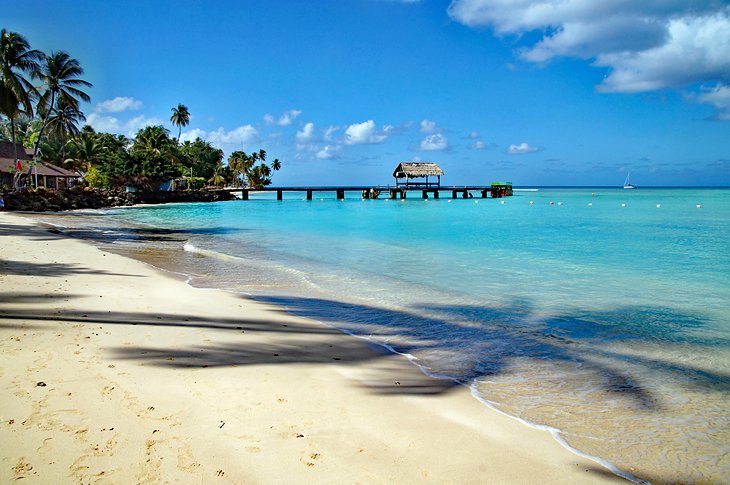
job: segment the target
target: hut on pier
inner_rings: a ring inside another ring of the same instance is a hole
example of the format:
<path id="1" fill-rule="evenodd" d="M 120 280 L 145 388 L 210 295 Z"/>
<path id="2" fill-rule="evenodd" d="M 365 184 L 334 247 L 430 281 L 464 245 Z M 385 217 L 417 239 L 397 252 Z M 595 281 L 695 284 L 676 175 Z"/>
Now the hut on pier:
<path id="1" fill-rule="evenodd" d="M 393 173 L 396 183 L 396 187 L 413 188 L 440 188 L 440 176 L 444 175 L 443 171 L 435 162 L 402 162 L 396 168 Z M 429 182 L 429 177 L 437 177 L 437 182 Z M 419 181 L 413 182 L 412 179 L 422 179 L 425 178 L 423 182 Z"/>

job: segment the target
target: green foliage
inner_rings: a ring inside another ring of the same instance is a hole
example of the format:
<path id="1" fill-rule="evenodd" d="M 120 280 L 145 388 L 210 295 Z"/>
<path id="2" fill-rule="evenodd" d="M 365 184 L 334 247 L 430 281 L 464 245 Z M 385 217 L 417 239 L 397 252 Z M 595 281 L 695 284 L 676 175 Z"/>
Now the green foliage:
<path id="1" fill-rule="evenodd" d="M 33 117 L 33 107 L 31 101 L 36 92 L 35 88 L 26 76 L 28 75 L 35 76 L 39 69 L 39 62 L 44 56 L 40 51 L 30 49 L 30 44 L 22 35 L 2 29 L 0 33 L 0 112 L 5 115 L 12 121 L 19 115 L 23 113 L 30 117 Z"/>
<path id="2" fill-rule="evenodd" d="M 189 110 L 186 106 L 179 103 L 177 107 L 172 109 L 173 113 L 170 120 L 174 126 L 178 126 L 179 130 L 177 140 L 178 144 L 181 134 L 181 130 L 183 126 L 187 126 L 189 124 L 190 116 Z"/>
<path id="3" fill-rule="evenodd" d="M 192 142 L 179 143 L 182 127 L 189 125 L 190 112 L 183 103 L 173 108 L 170 120 L 178 129 L 177 139 L 170 137 L 169 131 L 161 126 L 145 127 L 138 132 L 133 140 L 120 135 L 97 133 L 89 126 L 79 129 L 86 118 L 79 108 L 81 100 L 87 102 L 91 99 L 83 89 L 91 87 L 90 83 L 80 78 L 84 72 L 79 62 L 64 51 L 45 53 L 31 49 L 28 41 L 19 34 L 2 29 L 0 33 L 0 113 L 8 120 L 0 120 L 0 138 L 22 143 L 25 147 L 34 149 L 34 159 L 85 172 L 85 179 L 92 187 L 108 187 L 131 183 L 143 189 L 156 190 L 162 182 L 182 176 L 187 186 L 198 187 L 206 182 L 220 186 L 226 183 L 245 184 L 253 188 L 271 185 L 271 173 L 280 169 L 281 163 L 276 158 L 270 166 L 264 163 L 267 155 L 265 149 L 249 154 L 242 151 L 233 152 L 224 167 L 222 150 L 199 138 Z M 37 87 L 32 83 L 32 79 L 38 79 Z"/>
<path id="4" fill-rule="evenodd" d="M 90 96 L 80 88 L 92 87 L 90 83 L 79 78 L 84 71 L 77 60 L 70 57 L 65 51 L 51 53 L 43 56 L 41 64 L 35 74 L 45 89 L 40 92 L 37 110 L 41 114 L 42 120 L 38 138 L 34 145 L 34 158 L 36 158 L 40 148 L 41 140 L 47 127 L 51 137 L 67 140 L 78 135 L 78 125 L 86 119 L 79 109 L 79 101 L 90 101 Z"/>
<path id="5" fill-rule="evenodd" d="M 33 135 L 38 132 L 40 125 L 40 120 L 30 118 L 23 114 L 21 114 L 14 120 L 15 138 L 16 142 L 28 148 L 30 147 L 30 140 Z M 0 140 L 5 140 L 12 141 L 12 128 L 10 119 L 5 119 L 0 122 Z"/>
<path id="6" fill-rule="evenodd" d="M 10 32 L 3 28 L 0 32 L 0 113 L 6 116 L 10 122 L 11 132 L 10 139 L 13 143 L 14 151 L 14 159 L 18 159 L 16 140 L 15 121 L 22 113 L 29 117 L 33 117 L 33 109 L 31 101 L 37 90 L 26 76 L 34 76 L 38 71 L 38 62 L 44 55 L 39 51 L 30 49 L 28 41 L 18 33 Z"/>
<path id="7" fill-rule="evenodd" d="M 99 145 L 103 148 L 97 155 L 96 162 L 91 166 L 98 168 L 108 186 L 118 186 L 122 185 L 129 179 L 134 176 L 138 169 L 135 164 L 127 149 L 130 143 L 129 139 L 121 135 L 115 135 L 107 133 L 94 134 Z"/>
<path id="8" fill-rule="evenodd" d="M 68 145 L 69 158 L 64 161 L 67 166 L 79 171 L 88 171 L 94 163 L 100 162 L 100 156 L 105 148 L 99 143 L 96 133 L 85 131 L 71 141 Z"/>
<path id="9" fill-rule="evenodd" d="M 138 131 L 130 152 L 134 163 L 137 170 L 135 174 L 137 184 L 148 190 L 157 190 L 162 183 L 181 174 L 182 166 L 179 162 L 179 153 L 176 141 L 169 137 L 169 131 L 160 126 L 148 126 Z"/>
<path id="10" fill-rule="evenodd" d="M 106 175 L 99 170 L 99 168 L 93 166 L 88 169 L 84 175 L 84 179 L 90 187 L 97 188 L 105 188 L 109 187 L 109 181 Z"/>
<path id="11" fill-rule="evenodd" d="M 182 175 L 189 176 L 191 167 L 193 170 L 193 175 L 201 177 L 207 180 L 212 176 L 215 170 L 222 162 L 224 156 L 223 151 L 214 147 L 209 143 L 198 138 L 193 142 L 185 141 L 179 148 L 180 158 L 179 156 L 180 163 L 184 172 Z"/>
<path id="12" fill-rule="evenodd" d="M 257 152 L 253 152 L 249 155 L 242 151 L 235 151 L 229 156 L 228 163 L 232 177 L 232 182 L 240 182 L 243 177 L 247 186 L 251 188 L 260 188 L 271 184 L 271 176 L 272 170 L 276 171 L 280 169 L 282 163 L 276 158 L 271 167 L 265 164 L 266 155 L 266 151 L 262 149 Z M 256 166 L 257 160 L 261 162 Z"/>

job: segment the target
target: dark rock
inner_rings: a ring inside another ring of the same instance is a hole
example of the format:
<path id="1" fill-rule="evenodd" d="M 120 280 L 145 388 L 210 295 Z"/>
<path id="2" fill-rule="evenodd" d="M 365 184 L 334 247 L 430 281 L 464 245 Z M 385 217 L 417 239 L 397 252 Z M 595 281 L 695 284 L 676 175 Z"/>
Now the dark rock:
<path id="1" fill-rule="evenodd" d="M 119 189 L 97 189 L 79 186 L 68 189 L 26 189 L 3 194 L 6 210 L 13 211 L 53 212 L 77 209 L 128 206 L 141 203 L 148 204 L 154 204 L 188 202 L 210 202 L 231 200 L 235 197 L 227 192 L 213 192 L 205 190 L 189 191 L 144 192 L 128 193 Z"/>

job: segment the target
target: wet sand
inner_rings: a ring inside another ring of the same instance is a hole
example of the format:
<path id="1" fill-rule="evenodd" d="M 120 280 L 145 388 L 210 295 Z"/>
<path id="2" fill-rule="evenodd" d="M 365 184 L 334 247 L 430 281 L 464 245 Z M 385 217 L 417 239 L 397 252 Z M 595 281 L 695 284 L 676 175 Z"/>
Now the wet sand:
<path id="1" fill-rule="evenodd" d="M 323 325 L 287 314 L 281 309 L 220 291 L 194 289 L 181 280 L 142 263 L 101 250 L 88 243 L 51 232 L 28 219 L 0 213 L 2 248 L 0 255 L 0 405 L 0 483 L 22 479 L 31 483 L 128 482 L 235 483 L 582 483 L 624 481 L 601 466 L 567 451 L 545 431 L 533 429 L 481 405 L 463 386 L 425 376 L 404 358 Z"/>

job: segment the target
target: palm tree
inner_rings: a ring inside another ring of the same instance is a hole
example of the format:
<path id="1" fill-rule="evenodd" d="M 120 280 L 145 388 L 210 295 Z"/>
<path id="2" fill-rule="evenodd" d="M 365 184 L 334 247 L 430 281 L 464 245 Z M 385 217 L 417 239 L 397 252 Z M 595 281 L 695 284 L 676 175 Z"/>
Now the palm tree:
<path id="1" fill-rule="evenodd" d="M 169 131 L 161 126 L 148 126 L 138 131 L 135 140 L 135 148 L 150 155 L 154 156 L 165 155 L 170 152 L 172 141 L 169 137 Z"/>
<path id="2" fill-rule="evenodd" d="M 2 29 L 0 33 L 0 112 L 9 118 L 11 125 L 11 138 L 14 148 L 14 163 L 18 161 L 15 133 L 15 120 L 21 113 L 31 117 L 33 113 L 31 100 L 37 91 L 25 75 L 35 76 L 39 69 L 38 61 L 42 59 L 43 55 L 39 50 L 31 50 L 28 41 L 19 34 Z"/>
<path id="3" fill-rule="evenodd" d="M 237 180 L 241 176 L 247 177 L 255 162 L 254 153 L 251 157 L 242 151 L 233 151 L 229 157 L 228 164 Z"/>
<path id="4" fill-rule="evenodd" d="M 79 100 L 87 102 L 91 99 L 80 87 L 92 87 L 91 83 L 78 78 L 84 71 L 77 60 L 72 58 L 65 52 L 61 51 L 44 56 L 42 64 L 37 76 L 43 83 L 46 89 L 40 96 L 38 104 L 38 110 L 42 115 L 42 122 L 38 138 L 35 144 L 33 158 L 37 157 L 42 136 L 50 117 L 54 112 L 58 112 L 61 106 L 71 108 L 79 113 Z"/>
<path id="5" fill-rule="evenodd" d="M 207 182 L 216 186 L 219 186 L 225 183 L 225 179 L 221 174 L 222 166 L 219 164 L 214 170 L 213 176 Z"/>
<path id="6" fill-rule="evenodd" d="M 86 120 L 85 116 L 73 106 L 67 103 L 65 98 L 59 98 L 53 115 L 48 118 L 47 122 L 48 134 L 62 141 L 72 139 L 78 137 L 80 132 L 79 125 Z"/>
<path id="7" fill-rule="evenodd" d="M 190 114 L 187 107 L 182 104 L 178 104 L 177 108 L 172 109 L 173 113 L 170 120 L 174 126 L 178 126 L 179 132 L 177 140 L 178 144 L 180 139 L 182 126 L 188 126 L 190 118 Z"/>
<path id="8" fill-rule="evenodd" d="M 280 170 L 281 166 L 281 162 L 277 159 L 273 159 L 275 160 L 272 163 L 271 168 L 275 171 L 276 171 Z"/>
<path id="9" fill-rule="evenodd" d="M 77 170 L 88 172 L 94 162 L 98 161 L 100 156 L 104 152 L 104 147 L 98 140 L 95 134 L 85 131 L 76 138 L 71 141 L 72 152 L 72 156 L 64 161 L 66 166 L 71 167 Z"/>

